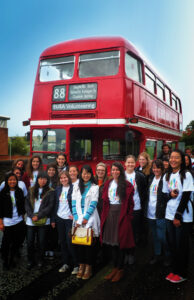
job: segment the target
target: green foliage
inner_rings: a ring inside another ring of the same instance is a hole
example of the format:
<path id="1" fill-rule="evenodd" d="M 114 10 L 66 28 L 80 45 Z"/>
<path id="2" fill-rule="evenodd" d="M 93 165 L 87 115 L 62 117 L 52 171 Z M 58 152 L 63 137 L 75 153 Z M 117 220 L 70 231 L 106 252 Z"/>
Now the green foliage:
<path id="1" fill-rule="evenodd" d="M 192 120 L 186 127 L 185 132 L 184 130 L 183 135 L 180 141 L 183 142 L 185 142 L 185 145 L 191 147 L 189 148 L 193 148 L 194 146 L 194 120 Z"/>
<path id="2" fill-rule="evenodd" d="M 11 155 L 27 155 L 29 152 L 29 143 L 26 139 L 26 137 L 21 137 L 17 136 L 15 137 L 10 137 L 8 141 L 9 145 L 9 154 L 11 150 Z"/>

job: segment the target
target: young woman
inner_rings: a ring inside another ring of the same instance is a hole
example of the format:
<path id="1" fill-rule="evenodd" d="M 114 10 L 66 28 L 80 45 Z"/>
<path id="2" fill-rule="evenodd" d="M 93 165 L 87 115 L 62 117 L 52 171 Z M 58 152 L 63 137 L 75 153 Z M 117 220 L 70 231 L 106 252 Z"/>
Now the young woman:
<path id="1" fill-rule="evenodd" d="M 65 154 L 62 152 L 58 154 L 56 160 L 56 165 L 58 170 L 58 174 L 59 173 L 64 170 L 65 172 L 65 170 L 68 171 L 68 167 L 67 158 L 66 154 Z"/>
<path id="2" fill-rule="evenodd" d="M 167 204 L 165 216 L 167 229 L 167 235 L 173 262 L 172 265 L 172 272 L 167 275 L 166 279 L 174 283 L 179 283 L 186 279 L 187 273 L 188 262 L 189 254 L 189 235 L 191 223 L 193 219 L 193 214 L 191 202 L 189 201 L 191 193 L 193 190 L 193 179 L 191 173 L 185 169 L 185 157 L 183 153 L 179 150 L 173 150 L 171 154 L 169 159 L 170 165 L 169 170 L 164 177 L 163 182 L 163 191 L 169 198 Z"/>
<path id="3" fill-rule="evenodd" d="M 106 244 L 111 246 L 112 253 L 114 264 L 114 268 L 111 273 L 104 278 L 113 282 L 119 281 L 123 275 L 124 260 L 125 254 L 125 250 L 131 248 L 135 246 L 131 221 L 134 204 L 133 199 L 134 189 L 132 185 L 125 180 L 125 172 L 123 167 L 120 162 L 115 162 L 112 164 L 111 173 L 113 179 L 106 182 L 104 188 L 102 197 L 103 199 L 103 208 L 101 218 L 101 232 L 100 237 L 101 243 Z"/>
<path id="4" fill-rule="evenodd" d="M 69 174 L 71 181 L 71 182 L 73 186 L 79 184 L 79 170 L 77 166 L 73 165 L 69 166 Z"/>
<path id="5" fill-rule="evenodd" d="M 58 184 L 58 171 L 57 167 L 55 163 L 51 163 L 47 165 L 46 171 L 49 177 L 49 186 L 53 188 L 53 189 L 57 189 L 56 188 Z"/>
<path id="6" fill-rule="evenodd" d="M 34 186 L 30 188 L 28 194 L 26 198 L 25 205 L 27 217 L 26 219 L 27 231 L 27 241 L 28 259 L 28 263 L 27 267 L 30 269 L 35 262 L 35 249 L 34 245 L 35 241 L 35 235 L 37 234 L 39 242 L 39 250 L 37 254 L 38 258 L 38 266 L 42 267 L 44 258 L 46 238 L 46 233 L 48 226 L 45 226 L 50 224 L 50 218 L 54 205 L 54 192 L 49 186 L 49 178 L 46 172 L 39 172 L 36 182 Z M 42 220 L 42 225 L 38 224 L 38 220 L 40 224 Z"/>
<path id="7" fill-rule="evenodd" d="M 17 167 L 21 169 L 21 175 L 22 177 L 25 171 L 25 163 L 23 159 L 16 159 L 18 160 L 14 160 L 12 167 L 13 170 L 16 166 Z"/>
<path id="8" fill-rule="evenodd" d="M 128 155 L 125 160 L 125 165 L 126 169 L 125 174 L 127 182 L 128 181 L 133 185 L 134 189 L 134 195 L 133 199 L 134 201 L 133 216 L 132 223 L 133 231 L 135 242 L 136 245 L 140 244 L 141 240 L 142 240 L 144 217 L 144 212 L 146 197 L 146 184 L 145 177 L 141 172 L 135 171 L 136 164 L 136 160 L 134 156 L 132 155 Z M 130 264 L 133 264 L 135 259 L 134 254 L 134 249 L 131 249 L 126 257 L 126 262 Z"/>
<path id="9" fill-rule="evenodd" d="M 162 160 L 164 168 L 164 172 L 165 174 L 168 170 L 169 166 L 169 160 L 168 156 L 163 156 Z"/>
<path id="10" fill-rule="evenodd" d="M 43 170 L 42 160 L 41 160 L 40 156 L 36 155 L 34 155 L 28 162 L 27 168 L 26 171 L 22 177 L 22 179 L 26 185 L 27 189 L 29 189 L 29 187 L 33 187 L 35 185 L 37 177 L 39 172 Z"/>
<path id="11" fill-rule="evenodd" d="M 57 187 L 55 192 L 56 200 L 54 212 L 54 217 L 52 217 L 52 222 L 51 224 L 53 228 L 57 227 L 58 234 L 61 248 L 63 263 L 62 267 L 59 270 L 59 272 L 66 272 L 69 268 L 73 262 L 73 269 L 72 274 L 77 274 L 78 270 L 78 265 L 76 256 L 75 251 L 71 243 L 70 233 L 72 228 L 73 219 L 72 212 L 72 206 L 69 196 L 72 192 L 72 186 L 69 175 L 67 171 L 63 171 L 59 174 L 60 186 Z"/>
<path id="12" fill-rule="evenodd" d="M 107 165 L 102 162 L 101 162 L 96 165 L 96 172 L 95 179 L 99 187 L 99 198 L 97 206 L 98 211 L 99 215 L 100 217 L 101 215 L 103 205 L 102 194 L 102 193 L 104 186 L 105 182 L 108 180 L 107 173 Z"/>
<path id="13" fill-rule="evenodd" d="M 141 172 L 145 175 L 147 182 L 148 180 L 148 178 L 151 172 L 151 162 L 149 154 L 145 152 L 141 152 L 143 153 L 139 154 L 138 159 L 139 165 L 136 169 L 136 170 Z"/>
<path id="14" fill-rule="evenodd" d="M 145 215 L 148 219 L 150 228 L 152 233 L 154 248 L 154 256 L 152 260 L 151 258 L 150 264 L 154 264 L 160 260 L 163 249 L 164 257 L 164 262 L 166 266 L 169 261 L 170 255 L 166 238 L 166 232 L 165 213 L 167 201 L 167 198 L 165 198 L 165 194 L 162 193 L 163 183 L 163 177 L 164 169 L 163 162 L 159 159 L 152 161 L 152 166 L 153 176 L 149 178 L 148 187 L 148 194 L 146 206 L 145 211 Z"/>
<path id="15" fill-rule="evenodd" d="M 18 251 L 21 244 L 23 243 L 25 235 L 25 227 L 24 223 L 23 218 L 25 212 L 24 205 L 24 195 L 22 190 L 18 186 L 18 181 L 17 177 L 14 173 L 10 173 L 5 180 L 5 185 L 0 194 L 0 230 L 4 232 L 3 237 L 2 257 L 4 262 L 4 267 L 8 268 L 14 264 L 14 259 L 15 255 Z"/>
<path id="16" fill-rule="evenodd" d="M 80 175 L 79 184 L 74 186 L 72 196 L 72 208 L 75 225 L 76 227 L 82 226 L 88 228 L 92 227 L 94 237 L 98 237 L 100 232 L 100 221 L 99 216 L 97 210 L 97 205 L 99 194 L 99 187 L 95 184 L 95 180 L 93 175 L 92 168 L 88 165 L 84 165 L 81 170 Z M 92 276 L 92 259 L 94 251 L 94 246 L 76 246 L 78 255 L 79 269 L 77 276 L 77 278 L 88 279 Z"/>

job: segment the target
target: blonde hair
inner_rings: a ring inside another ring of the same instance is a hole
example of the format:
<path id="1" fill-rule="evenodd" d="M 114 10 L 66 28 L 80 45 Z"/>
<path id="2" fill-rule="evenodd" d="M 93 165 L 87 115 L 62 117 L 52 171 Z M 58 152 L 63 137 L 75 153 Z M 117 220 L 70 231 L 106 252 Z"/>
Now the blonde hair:
<path id="1" fill-rule="evenodd" d="M 143 152 L 141 153 L 140 153 L 138 157 L 138 162 L 139 160 L 139 159 L 142 155 L 147 161 L 147 163 L 145 167 L 143 167 L 142 171 L 146 176 L 149 175 L 150 175 L 151 165 L 151 160 L 149 154 L 147 152 Z"/>

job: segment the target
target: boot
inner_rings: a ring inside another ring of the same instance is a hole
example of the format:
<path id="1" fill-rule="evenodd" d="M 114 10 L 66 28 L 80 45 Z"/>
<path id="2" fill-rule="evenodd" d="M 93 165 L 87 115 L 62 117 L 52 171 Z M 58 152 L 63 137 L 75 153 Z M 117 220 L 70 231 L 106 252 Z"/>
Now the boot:
<path id="1" fill-rule="evenodd" d="M 81 264 L 80 263 L 78 272 L 76 276 L 78 278 L 82 278 L 83 274 L 84 276 L 85 268 L 85 264 Z"/>
<path id="2" fill-rule="evenodd" d="M 109 280 L 111 280 L 115 275 L 118 271 L 118 268 L 114 268 L 111 272 L 111 273 L 105 276 L 104 279 Z"/>
<path id="3" fill-rule="evenodd" d="M 125 270 L 121 269 L 120 270 L 119 269 L 113 278 L 112 277 L 112 282 L 116 282 L 121 281 L 119 280 L 123 277 L 124 271 Z"/>
<path id="4" fill-rule="evenodd" d="M 89 279 L 92 275 L 92 266 L 90 265 L 86 265 L 84 275 L 82 277 L 83 280 L 85 280 Z"/>

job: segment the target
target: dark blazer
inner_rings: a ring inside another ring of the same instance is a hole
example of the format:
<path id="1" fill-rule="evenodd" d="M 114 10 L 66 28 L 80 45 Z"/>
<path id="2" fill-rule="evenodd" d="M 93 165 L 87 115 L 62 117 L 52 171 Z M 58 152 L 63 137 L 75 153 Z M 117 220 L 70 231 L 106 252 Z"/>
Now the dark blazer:
<path id="1" fill-rule="evenodd" d="M 133 200 L 134 190 L 133 186 L 127 180 L 126 185 L 127 183 L 126 190 L 126 195 L 124 199 L 122 199 L 121 203 L 121 207 L 119 220 L 118 229 L 118 235 L 119 245 L 120 249 L 129 248 L 131 248 L 135 246 L 132 227 L 131 221 L 132 219 L 132 215 L 134 204 Z M 101 225 L 100 240 L 102 244 L 103 238 L 103 230 L 109 211 L 110 204 L 108 196 L 108 192 L 109 186 L 112 180 L 108 180 L 105 184 L 104 186 L 102 198 L 103 200 L 103 207 L 101 217 Z"/>
<path id="2" fill-rule="evenodd" d="M 143 173 L 139 172 L 140 171 L 135 171 L 135 181 L 137 185 L 137 190 L 139 194 L 141 205 L 141 207 L 144 211 L 147 195 L 147 190 L 146 179 Z"/>
<path id="3" fill-rule="evenodd" d="M 168 195 L 162 192 L 163 184 L 163 176 L 162 176 L 159 182 L 157 193 L 156 213 L 156 218 L 159 219 L 165 218 L 165 214 L 167 202 L 169 199 Z M 147 198 L 146 204 L 145 207 L 145 217 L 147 217 L 148 208 L 149 198 L 149 189 L 153 181 L 154 177 L 154 175 L 152 175 L 149 179 L 148 183 Z"/>
<path id="4" fill-rule="evenodd" d="M 4 217 L 8 218 L 12 218 L 13 214 L 13 205 L 11 199 L 10 193 L 9 191 L 5 191 L 5 189 L 3 189 L 0 193 L 0 218 L 4 218 Z M 25 198 L 22 189 L 21 190 L 18 186 L 15 191 L 15 198 L 17 211 L 19 216 L 23 215 L 25 214 L 25 210 L 24 206 Z"/>
<path id="5" fill-rule="evenodd" d="M 54 190 L 50 188 L 43 197 L 42 200 L 38 213 L 38 219 L 40 219 L 46 217 L 50 217 L 52 213 L 52 211 L 54 207 L 55 197 Z M 33 196 L 33 191 L 34 187 L 32 187 L 31 189 L 30 187 L 28 194 L 26 198 L 25 205 L 26 212 L 28 217 L 32 218 L 34 215 L 34 208 L 35 200 Z"/>
<path id="6" fill-rule="evenodd" d="M 58 186 L 55 190 L 55 203 L 53 211 L 51 218 L 51 222 L 55 222 L 56 216 L 57 216 L 57 212 L 59 207 L 59 198 L 61 194 L 62 190 L 62 187 L 64 186 L 60 185 L 62 186 Z M 68 202 L 71 213 L 72 213 L 72 197 L 71 199 L 73 189 L 73 185 L 71 183 L 70 185 L 67 197 Z"/>

